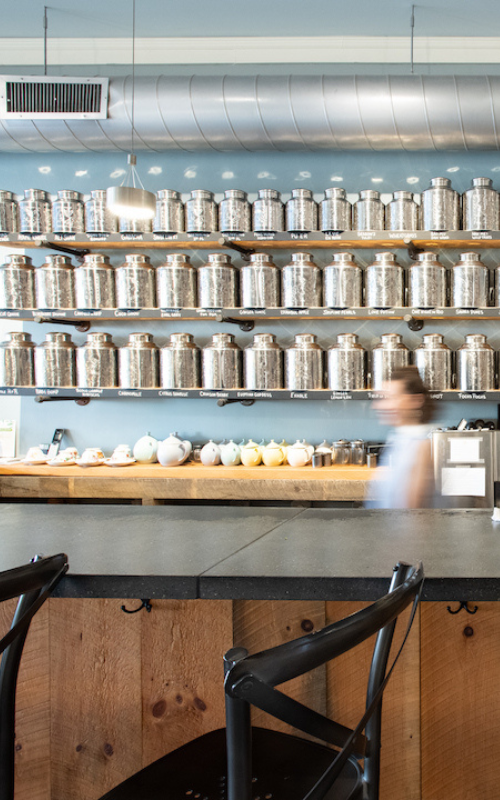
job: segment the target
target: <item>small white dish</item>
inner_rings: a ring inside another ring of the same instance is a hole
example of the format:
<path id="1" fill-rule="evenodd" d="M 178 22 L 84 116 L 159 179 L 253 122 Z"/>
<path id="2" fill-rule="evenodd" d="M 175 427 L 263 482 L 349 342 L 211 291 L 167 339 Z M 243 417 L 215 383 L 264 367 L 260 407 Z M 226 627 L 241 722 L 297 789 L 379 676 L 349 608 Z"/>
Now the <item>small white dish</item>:
<path id="1" fill-rule="evenodd" d="M 68 459 L 66 460 L 58 459 L 57 458 L 47 462 L 48 465 L 52 467 L 56 467 L 71 466 L 75 465 L 75 459 Z"/>
<path id="2" fill-rule="evenodd" d="M 102 459 L 93 462 L 85 460 L 80 458 L 75 461 L 76 465 L 83 468 L 92 467 L 96 467 L 102 465 L 104 460 Z"/>
<path id="3" fill-rule="evenodd" d="M 33 459 L 35 460 L 28 459 L 24 459 L 23 458 L 22 463 L 27 464 L 25 465 L 36 466 L 43 465 L 47 463 L 47 459 L 45 458 L 43 459 Z"/>
<path id="4" fill-rule="evenodd" d="M 120 459 L 121 460 L 110 458 L 104 459 L 104 464 L 109 467 L 125 467 L 130 465 L 136 463 L 136 460 L 132 458 Z"/>

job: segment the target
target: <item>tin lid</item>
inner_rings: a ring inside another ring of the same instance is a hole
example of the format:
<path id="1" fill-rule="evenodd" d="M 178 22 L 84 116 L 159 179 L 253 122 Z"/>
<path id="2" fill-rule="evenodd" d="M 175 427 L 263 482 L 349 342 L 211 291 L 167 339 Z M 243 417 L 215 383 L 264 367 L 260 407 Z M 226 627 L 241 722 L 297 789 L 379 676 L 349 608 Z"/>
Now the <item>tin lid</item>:
<path id="1" fill-rule="evenodd" d="M 259 189 L 258 192 L 258 199 L 267 199 L 280 200 L 281 197 L 280 192 L 274 189 Z"/>
<path id="2" fill-rule="evenodd" d="M 164 189 L 156 192 L 157 200 L 170 200 L 181 201 L 181 196 L 179 191 L 168 189 Z"/>
<path id="3" fill-rule="evenodd" d="M 227 348 L 240 350 L 239 346 L 234 341 L 235 338 L 233 334 L 225 333 L 217 333 L 212 335 L 212 342 L 207 346 L 214 349 L 221 348 Z"/>
<path id="4" fill-rule="evenodd" d="M 30 200 L 50 202 L 50 197 L 49 193 L 43 190 L 37 189 L 25 189 L 24 192 L 24 200 Z"/>
<path id="5" fill-rule="evenodd" d="M 94 347 L 99 346 L 110 349 L 116 349 L 112 339 L 112 335 L 107 332 L 92 332 L 88 334 L 84 347 Z"/>
<path id="6" fill-rule="evenodd" d="M 153 340 L 153 335 L 149 333 L 143 332 L 137 332 L 129 335 L 129 339 L 126 347 L 134 347 L 138 348 L 151 349 L 157 349 L 157 348 Z"/>
<path id="7" fill-rule="evenodd" d="M 492 188 L 492 181 L 490 178 L 482 177 L 472 178 L 472 188 Z"/>
<path id="8" fill-rule="evenodd" d="M 396 259 L 394 253 L 385 251 L 387 252 L 377 253 L 375 255 L 375 263 L 390 263 L 397 264 Z"/>
<path id="9" fill-rule="evenodd" d="M 206 190 L 192 190 L 191 193 L 191 199 L 196 200 L 213 200 L 214 196 L 213 192 Z"/>
<path id="10" fill-rule="evenodd" d="M 380 200 L 380 194 L 378 191 L 372 190 L 363 190 L 361 191 L 360 192 L 360 199 L 361 201 L 366 200 Z"/>
<path id="11" fill-rule="evenodd" d="M 297 188 L 292 190 L 292 199 L 300 199 L 313 200 L 313 192 L 309 189 Z"/>
<path id="12" fill-rule="evenodd" d="M 25 255 L 13 254 L 9 254 L 6 258 L 5 264 L 0 268 L 5 267 L 10 267 L 14 266 L 17 268 L 28 268 L 33 269 L 31 257 Z"/>
<path id="13" fill-rule="evenodd" d="M 249 345 L 246 349 L 268 349 L 279 350 L 281 349 L 279 345 L 276 341 L 276 335 L 269 333 L 259 333 L 254 335 L 253 343 Z"/>
<path id="14" fill-rule="evenodd" d="M 418 262 L 423 263 L 427 262 L 428 263 L 432 262 L 439 263 L 438 257 L 435 253 L 428 251 L 417 254 L 417 258 Z"/>
<path id="15" fill-rule="evenodd" d="M 0 346 L 5 347 L 9 347 L 10 345 L 18 347 L 34 347 L 32 340 L 31 334 L 21 331 L 15 331 L 13 332 L 8 332 L 6 335 L 6 340 Z"/>
<path id="16" fill-rule="evenodd" d="M 310 253 L 304 252 L 291 253 L 291 263 L 296 264 L 302 264 L 314 266 L 318 266 L 314 262 L 313 256 Z"/>
<path id="17" fill-rule="evenodd" d="M 47 255 L 45 261 L 40 268 L 45 269 L 54 269 L 71 270 L 73 269 L 73 265 L 69 256 L 59 255 Z"/>
<path id="18" fill-rule="evenodd" d="M 337 335 L 337 345 L 333 346 L 342 347 L 351 347 L 355 346 L 360 347 L 358 343 L 358 335 L 354 333 L 342 333 Z"/>
<path id="19" fill-rule="evenodd" d="M 479 254 L 474 252 L 466 252 L 460 254 L 460 260 L 457 264 L 468 263 L 473 263 L 480 264 L 484 266 L 482 262 Z"/>
<path id="20" fill-rule="evenodd" d="M 451 188 L 451 180 L 447 178 L 443 177 L 435 177 L 437 178 L 432 178 L 430 184 L 430 188 Z"/>
<path id="21" fill-rule="evenodd" d="M 224 191 L 224 199 L 235 199 L 239 200 L 246 201 L 247 197 L 247 193 L 245 191 L 236 189 L 230 189 Z"/>
<path id="22" fill-rule="evenodd" d="M 166 255 L 164 266 L 191 266 L 190 261 L 190 257 L 183 253 L 174 253 Z"/>
<path id="23" fill-rule="evenodd" d="M 243 265 L 241 269 L 244 269 L 250 265 L 265 265 L 277 269 L 276 265 L 274 263 L 271 255 L 266 253 L 254 253 L 250 255 L 249 264 Z"/>
<path id="24" fill-rule="evenodd" d="M 485 349 L 492 349 L 487 343 L 487 339 L 486 335 L 482 334 L 469 334 L 465 336 L 465 343 L 461 347 L 467 347 L 472 349 L 476 348 Z"/>
<path id="25" fill-rule="evenodd" d="M 197 347 L 194 343 L 194 338 L 192 334 L 185 332 L 179 332 L 177 333 L 172 333 L 170 336 L 170 342 L 166 346 L 186 345 L 190 345 L 193 347 Z"/>
<path id="26" fill-rule="evenodd" d="M 106 268 L 113 269 L 110 263 L 108 256 L 100 253 L 92 253 L 84 255 L 83 263 L 79 268 L 87 266 L 98 266 L 102 268 Z"/>
<path id="27" fill-rule="evenodd" d="M 380 339 L 380 343 L 376 345 L 376 348 L 381 348 L 379 347 L 390 349 L 394 348 L 403 349 L 407 349 L 402 340 L 402 335 L 395 333 L 386 333 L 381 335 Z"/>
<path id="28" fill-rule="evenodd" d="M 444 344 L 444 335 L 437 333 L 429 333 L 423 335 L 421 344 L 415 349 L 432 349 L 436 348 L 449 350 L 450 348 Z"/>
<path id="29" fill-rule="evenodd" d="M 130 253 L 132 254 L 126 254 L 125 259 L 125 263 L 119 266 L 124 267 L 134 265 L 143 267 L 153 269 L 148 256 L 144 254 Z"/>
<path id="30" fill-rule="evenodd" d="M 346 199 L 346 190 L 341 187 L 331 187 L 325 190 L 325 199 Z"/>
<path id="31" fill-rule="evenodd" d="M 67 333 L 57 332 L 50 332 L 46 334 L 46 340 L 42 343 L 41 347 L 52 347 L 75 348 L 75 346 L 71 339 L 71 335 Z"/>
<path id="32" fill-rule="evenodd" d="M 65 201 L 82 202 L 82 196 L 79 192 L 72 190 L 61 190 L 57 192 L 57 198 L 56 202 L 59 200 Z"/>
<path id="33" fill-rule="evenodd" d="M 399 200 L 414 201 L 414 195 L 412 192 L 404 190 L 400 190 L 393 193 L 393 198 L 392 202 Z"/>
<path id="34" fill-rule="evenodd" d="M 356 266 L 358 265 L 355 263 L 353 254 L 348 252 L 342 252 L 338 253 L 333 253 L 333 263 L 337 264 L 340 263 L 347 265 Z"/>
<path id="35" fill-rule="evenodd" d="M 208 255 L 208 264 L 216 264 L 231 265 L 231 258 L 228 254 L 222 253 L 213 253 Z"/>
<path id="36" fill-rule="evenodd" d="M 86 202 L 92 202 L 92 200 L 99 200 L 97 201 L 106 203 L 106 190 L 91 190 L 90 195 L 90 199 Z"/>
<path id="37" fill-rule="evenodd" d="M 0 202 L 5 202 L 10 201 L 15 202 L 15 196 L 13 192 L 6 190 L 0 190 Z"/>
<path id="38" fill-rule="evenodd" d="M 295 334 L 293 348 L 297 348 L 312 349 L 321 350 L 321 347 L 317 344 L 316 339 L 316 335 L 311 333 Z"/>

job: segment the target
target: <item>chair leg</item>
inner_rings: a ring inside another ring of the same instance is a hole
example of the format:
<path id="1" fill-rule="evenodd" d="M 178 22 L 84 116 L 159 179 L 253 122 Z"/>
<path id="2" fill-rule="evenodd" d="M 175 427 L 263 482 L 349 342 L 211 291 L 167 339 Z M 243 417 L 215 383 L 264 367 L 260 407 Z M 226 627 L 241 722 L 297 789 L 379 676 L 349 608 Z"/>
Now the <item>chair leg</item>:
<path id="1" fill-rule="evenodd" d="M 227 774 L 227 800 L 251 800 L 252 778 L 252 757 L 250 705 L 245 701 L 231 697 L 225 694 L 226 726 Z M 240 660 L 247 655 L 247 651 L 242 648 L 234 648 L 224 655 L 224 663 L 225 675 Z"/>

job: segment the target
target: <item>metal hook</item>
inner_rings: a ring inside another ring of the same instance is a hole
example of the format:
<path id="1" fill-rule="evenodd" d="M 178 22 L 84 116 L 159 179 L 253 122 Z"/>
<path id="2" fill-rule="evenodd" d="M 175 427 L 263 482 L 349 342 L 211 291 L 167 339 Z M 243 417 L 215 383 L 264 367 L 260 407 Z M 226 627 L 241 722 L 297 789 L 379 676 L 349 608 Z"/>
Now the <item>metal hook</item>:
<path id="1" fill-rule="evenodd" d="M 76 330 L 82 332 L 86 332 L 90 329 L 91 325 L 89 321 L 83 320 L 77 320 L 61 319 L 56 317 L 52 317 L 36 316 L 33 321 L 40 324 L 45 323 L 55 324 L 75 327 Z"/>
<path id="2" fill-rule="evenodd" d="M 235 399 L 221 398 L 217 400 L 217 404 L 220 408 L 230 404 L 239 403 L 243 406 L 250 407 L 255 403 L 255 399 Z"/>
<path id="3" fill-rule="evenodd" d="M 414 317 L 409 314 L 404 316 L 404 320 L 407 324 L 409 329 L 412 331 L 419 331 L 423 329 L 424 325 L 424 320 L 414 318 Z"/>
<path id="4" fill-rule="evenodd" d="M 407 247 L 409 256 L 413 260 L 417 260 L 418 253 L 423 253 L 424 249 L 417 246 L 415 244 L 412 240 L 408 238 L 409 239 L 404 239 L 404 243 Z"/>
<path id="5" fill-rule="evenodd" d="M 54 402 L 63 401 L 74 401 L 77 405 L 82 406 L 87 406 L 90 402 L 90 398 L 81 397 L 59 396 L 45 396 L 41 395 L 34 398 L 36 403 Z"/>
<path id="6" fill-rule="evenodd" d="M 459 606 L 454 612 L 449 605 L 447 606 L 447 610 L 450 614 L 455 615 L 459 613 L 463 609 L 469 614 L 473 615 L 478 611 L 478 607 L 476 604 L 471 610 L 468 606 L 468 601 L 460 601 Z"/>
<path id="7" fill-rule="evenodd" d="M 231 240 L 224 237 L 220 237 L 218 241 L 219 245 L 236 251 L 242 255 L 243 260 L 248 261 L 251 255 L 255 253 L 255 249 L 249 248 L 236 243 Z"/>
<path id="8" fill-rule="evenodd" d="M 50 242 L 43 240 L 44 241 L 37 242 L 37 246 L 57 251 L 71 255 L 79 259 L 83 259 L 83 257 L 91 252 L 89 249 L 74 248 L 62 245 L 54 242 Z"/>
<path id="9" fill-rule="evenodd" d="M 122 611 L 128 614 L 133 614 L 137 613 L 144 608 L 145 608 L 148 613 L 150 613 L 152 609 L 151 599 L 142 599 L 141 604 L 138 608 L 130 610 L 125 607 L 125 605 L 122 605 L 121 608 Z"/>
<path id="10" fill-rule="evenodd" d="M 226 317 L 219 313 L 216 317 L 216 321 L 221 323 L 225 323 L 238 325 L 242 332 L 249 332 L 253 330 L 255 326 L 255 322 L 253 320 L 249 320 L 245 319 L 243 320 L 230 317 Z"/>

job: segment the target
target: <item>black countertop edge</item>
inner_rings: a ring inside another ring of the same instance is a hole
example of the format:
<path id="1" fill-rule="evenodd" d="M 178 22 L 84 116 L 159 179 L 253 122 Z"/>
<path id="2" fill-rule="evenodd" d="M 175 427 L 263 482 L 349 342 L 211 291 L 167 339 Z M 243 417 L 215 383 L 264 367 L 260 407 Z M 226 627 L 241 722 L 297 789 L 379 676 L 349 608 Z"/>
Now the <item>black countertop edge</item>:
<path id="1" fill-rule="evenodd" d="M 64 577 L 53 593 L 53 597 L 60 598 L 72 598 L 93 599 L 102 598 L 121 599 L 125 598 L 170 599 L 195 599 L 199 598 L 198 587 L 198 581 L 196 577 L 173 576 L 136 576 L 114 575 L 81 575 L 69 574 Z"/>

